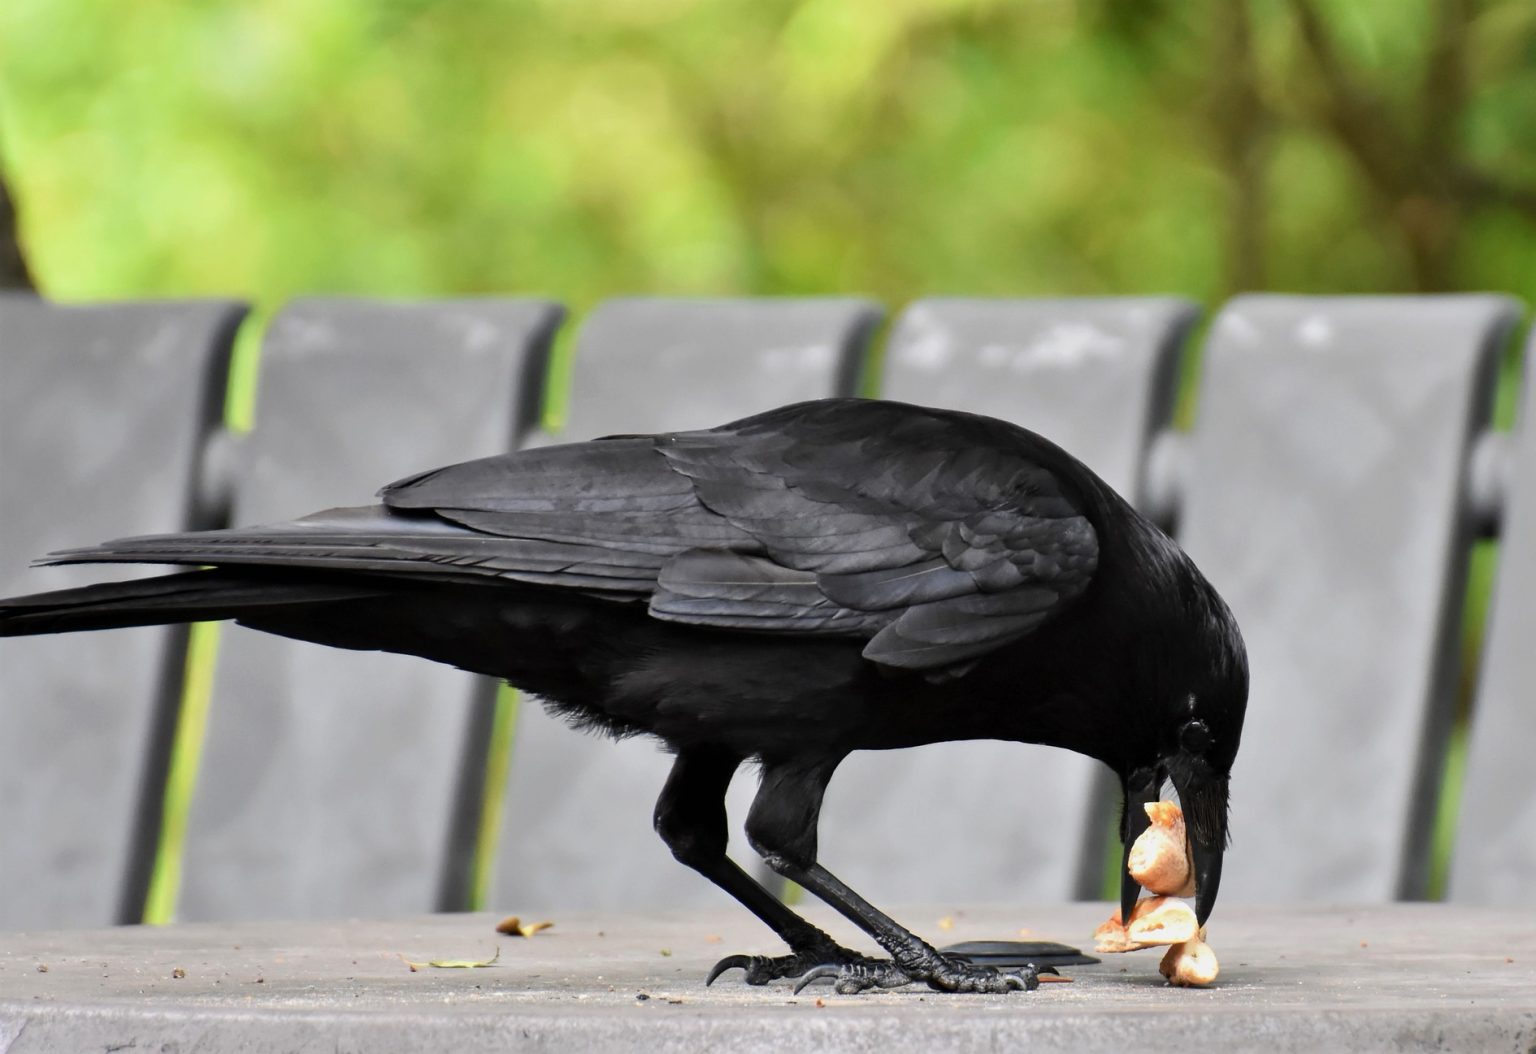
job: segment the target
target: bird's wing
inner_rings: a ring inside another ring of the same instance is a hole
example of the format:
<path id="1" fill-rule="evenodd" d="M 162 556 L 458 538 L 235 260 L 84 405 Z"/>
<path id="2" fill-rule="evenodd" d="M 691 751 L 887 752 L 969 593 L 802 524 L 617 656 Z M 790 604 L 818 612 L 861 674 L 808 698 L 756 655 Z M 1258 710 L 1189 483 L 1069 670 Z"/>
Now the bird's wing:
<path id="1" fill-rule="evenodd" d="M 658 618 L 737 629 L 870 635 L 864 655 L 884 665 L 933 671 L 962 664 L 1033 630 L 1083 594 L 1098 563 L 1095 530 L 1060 478 L 1075 462 L 1035 435 L 990 419 L 879 402 L 850 400 L 798 405 L 706 432 L 659 437 L 657 445 L 676 471 L 692 480 L 701 504 L 753 538 L 761 551 L 685 552 L 663 566 L 649 609 Z"/>
<path id="2" fill-rule="evenodd" d="M 719 628 L 866 639 L 865 656 L 885 665 L 926 670 L 953 668 L 1028 633 L 1079 597 L 1092 578 L 1098 554 L 1095 532 L 1063 481 L 1070 458 L 1025 431 L 982 418 L 871 401 L 830 400 L 788 407 L 716 429 L 547 447 L 432 470 L 384 487 L 381 506 L 331 511 L 273 526 L 124 540 L 59 555 L 63 562 L 117 560 L 203 564 L 250 564 L 484 581 L 510 579 L 612 599 L 644 601 L 657 619 Z"/>
<path id="3" fill-rule="evenodd" d="M 1030 632 L 1084 592 L 1097 564 L 1096 532 L 1060 478 L 1079 465 L 1040 438 L 1013 426 L 976 416 L 866 400 L 828 400 L 791 406 L 710 430 L 607 440 L 483 460 L 423 474 L 384 489 L 391 510 L 426 510 L 482 533 L 551 547 L 538 582 L 576 587 L 595 574 L 649 595 L 649 612 L 660 620 L 738 630 L 866 637 L 865 656 L 884 665 L 932 670 L 961 664 Z M 581 563 L 554 566 L 579 551 Z"/>
<path id="4" fill-rule="evenodd" d="M 252 527 L 120 539 L 100 546 L 54 554 L 48 562 L 147 562 L 297 568 L 317 572 L 355 572 L 476 582 L 515 581 L 565 588 L 607 599 L 646 600 L 652 591 L 666 561 L 695 546 L 731 548 L 752 542 L 743 532 L 698 504 L 691 482 L 673 471 L 647 439 L 571 444 L 485 458 L 419 474 L 382 489 L 383 505 L 328 510 L 293 521 Z"/>

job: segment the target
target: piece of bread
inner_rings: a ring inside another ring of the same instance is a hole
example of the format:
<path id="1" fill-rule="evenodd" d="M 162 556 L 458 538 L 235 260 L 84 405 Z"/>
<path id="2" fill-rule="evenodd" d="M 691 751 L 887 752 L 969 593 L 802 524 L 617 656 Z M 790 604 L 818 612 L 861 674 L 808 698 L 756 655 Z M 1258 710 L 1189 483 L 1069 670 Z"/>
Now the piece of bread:
<path id="1" fill-rule="evenodd" d="M 1185 903 L 1168 897 L 1153 897 L 1139 901 L 1126 931 L 1129 939 L 1140 946 L 1176 944 L 1195 939 L 1198 935 L 1199 927 L 1194 911 Z"/>
<path id="2" fill-rule="evenodd" d="M 1166 897 L 1153 897 L 1140 899 L 1133 910 L 1130 927 L 1124 926 L 1118 909 L 1094 931 L 1096 953 L 1118 953 L 1148 947 L 1169 945 L 1195 939 L 1199 929 L 1194 912 L 1185 903 Z"/>
<path id="3" fill-rule="evenodd" d="M 1213 950 L 1204 943 L 1204 932 L 1189 905 L 1171 898 L 1192 896 L 1196 891 L 1194 873 L 1182 811 L 1175 802 L 1161 801 L 1143 804 L 1151 824 L 1132 845 L 1126 864 L 1131 877 L 1155 896 L 1139 899 L 1133 909 L 1129 925 L 1124 924 L 1118 909 L 1094 931 L 1096 953 L 1118 953 L 1156 946 L 1170 946 L 1159 968 L 1172 984 L 1183 986 L 1211 984 L 1219 967 Z"/>
<path id="4" fill-rule="evenodd" d="M 1153 894 L 1185 897 L 1192 896 L 1195 891 L 1194 871 L 1187 842 L 1184 820 L 1179 806 L 1171 801 L 1145 803 L 1145 810 L 1152 824 L 1134 842 L 1128 857 L 1128 869 L 1132 878 Z"/>
<path id="5" fill-rule="evenodd" d="M 1117 908 L 1112 916 L 1097 928 L 1093 935 L 1096 943 L 1094 950 L 1100 953 L 1120 953 L 1134 950 L 1139 946 L 1131 943 L 1121 918 L 1121 912 Z"/>
<path id="6" fill-rule="evenodd" d="M 1203 934 L 1199 937 L 1170 947 L 1160 963 L 1159 971 L 1173 986 L 1204 986 L 1215 982 L 1219 972 L 1219 964 L 1214 952 L 1204 941 Z"/>

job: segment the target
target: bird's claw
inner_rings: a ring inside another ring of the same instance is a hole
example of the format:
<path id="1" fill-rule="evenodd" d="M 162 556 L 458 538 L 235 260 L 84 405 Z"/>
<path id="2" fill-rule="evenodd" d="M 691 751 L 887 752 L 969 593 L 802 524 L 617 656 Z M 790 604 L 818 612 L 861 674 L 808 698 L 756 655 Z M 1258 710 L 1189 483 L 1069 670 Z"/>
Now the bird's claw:
<path id="1" fill-rule="evenodd" d="M 802 976 L 806 971 L 830 964 L 834 970 L 849 964 L 872 961 L 858 953 L 835 947 L 811 952 L 801 952 L 779 957 L 738 954 L 727 956 L 716 963 L 706 976 L 706 986 L 710 985 L 728 970 L 740 968 L 744 971 L 746 983 L 757 987 L 779 979 Z"/>
<path id="2" fill-rule="evenodd" d="M 711 986 L 720 975 L 729 970 L 737 968 L 743 969 L 747 973 L 749 985 L 751 983 L 754 961 L 764 958 L 760 956 L 751 956 L 740 954 L 735 954 L 721 959 L 709 971 L 705 980 L 706 987 Z"/>
<path id="3" fill-rule="evenodd" d="M 803 989 L 820 980 L 838 977 L 842 971 L 843 967 L 829 964 L 825 964 L 813 968 L 796 980 L 793 991 L 797 996 Z"/>
<path id="4" fill-rule="evenodd" d="M 829 963 L 816 966 L 804 974 L 796 981 L 794 992 L 798 995 L 805 987 L 822 980 L 831 979 L 838 994 L 849 995 L 875 988 L 896 988 L 910 983 L 915 979 L 890 960 L 866 960 L 855 963 L 833 964 Z"/>
<path id="5" fill-rule="evenodd" d="M 933 990 L 951 992 L 1003 993 L 1014 991 L 1033 991 L 1039 987 L 1041 973 L 1057 974 L 1055 967 L 1042 968 L 1031 962 L 1019 967 L 1005 968 L 975 964 L 968 961 L 941 956 L 939 964 L 923 979 Z"/>
<path id="6" fill-rule="evenodd" d="M 890 960 L 874 960 L 845 964 L 821 964 L 809 970 L 797 979 L 794 990 L 797 994 L 806 987 L 819 981 L 832 979 L 836 993 L 850 995 L 876 988 L 888 989 L 923 981 L 933 990 L 947 992 L 1004 993 L 1014 991 L 1032 991 L 1039 987 L 1041 974 L 1058 974 L 1054 967 L 1041 968 L 1031 963 L 1017 968 L 1001 969 L 942 956 L 937 963 L 903 967 Z"/>

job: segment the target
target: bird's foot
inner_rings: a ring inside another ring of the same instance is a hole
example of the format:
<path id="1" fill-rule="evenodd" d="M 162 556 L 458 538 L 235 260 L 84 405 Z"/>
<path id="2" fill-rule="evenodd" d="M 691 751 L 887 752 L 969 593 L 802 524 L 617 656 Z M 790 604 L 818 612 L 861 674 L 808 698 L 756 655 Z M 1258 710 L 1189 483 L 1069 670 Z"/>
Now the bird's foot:
<path id="1" fill-rule="evenodd" d="M 707 975 L 706 986 L 711 985 L 720 975 L 729 970 L 739 968 L 744 971 L 746 984 L 759 986 L 784 978 L 799 977 L 814 968 L 830 965 L 835 969 L 875 964 L 879 961 L 834 944 L 828 947 L 802 951 L 790 955 L 774 957 L 758 955 L 732 955 L 718 961 Z"/>
<path id="2" fill-rule="evenodd" d="M 854 994 L 874 988 L 888 989 L 922 981 L 936 991 L 951 992 L 1003 993 L 1020 990 L 1034 990 L 1039 986 L 1041 974 L 1057 974 L 1055 967 L 1040 968 L 1031 962 L 1020 967 L 1003 969 L 981 965 L 937 953 L 907 966 L 888 960 L 870 960 L 848 964 L 822 963 L 800 976 L 795 987 L 796 992 L 819 980 L 831 979 L 838 994 Z"/>
<path id="3" fill-rule="evenodd" d="M 911 983 L 916 979 L 890 960 L 868 960 L 861 963 L 840 964 L 820 963 L 798 977 L 794 989 L 796 995 L 808 986 L 822 980 L 833 980 L 834 990 L 840 994 L 854 994 L 874 988 L 897 988 Z"/>

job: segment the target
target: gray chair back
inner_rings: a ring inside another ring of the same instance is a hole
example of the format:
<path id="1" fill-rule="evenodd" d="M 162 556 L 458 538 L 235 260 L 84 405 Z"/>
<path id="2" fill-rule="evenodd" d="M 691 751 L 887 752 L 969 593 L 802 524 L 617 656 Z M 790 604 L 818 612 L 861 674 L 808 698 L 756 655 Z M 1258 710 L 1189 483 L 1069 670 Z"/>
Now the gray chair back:
<path id="1" fill-rule="evenodd" d="M 585 440 L 604 434 L 705 428 L 783 404 L 854 392 L 863 348 L 882 315 L 878 306 L 858 298 L 824 298 L 616 299 L 599 304 L 581 325 L 562 440 Z"/>
<path id="2" fill-rule="evenodd" d="M 1514 436 L 1505 448 L 1500 555 L 1476 700 L 1473 708 L 1465 781 L 1449 888 L 1450 899 L 1464 903 L 1487 904 L 1527 910 L 1536 885 L 1536 766 L 1532 765 L 1536 741 L 1536 336 L 1534 332 L 1525 349 L 1522 407 Z"/>
<path id="3" fill-rule="evenodd" d="M 1211 332 L 1178 532 L 1185 548 L 1231 605 L 1247 640 L 1252 679 L 1243 749 L 1232 776 L 1234 850 L 1227 855 L 1223 900 L 1376 902 L 1423 895 L 1427 884 L 1429 836 L 1453 706 L 1459 620 L 1472 528 L 1465 473 L 1472 440 L 1488 422 L 1496 355 L 1518 313 L 1513 301 L 1493 296 L 1389 297 L 1244 296 L 1224 307 Z"/>
<path id="4" fill-rule="evenodd" d="M 179 916 L 184 919 L 304 918 L 395 915 L 464 906 L 463 901 L 494 682 L 397 654 L 354 654 L 229 626 L 222 635 L 198 790 L 189 819 Z M 479 299 L 414 303 L 341 300 L 298 300 L 275 317 L 264 339 L 254 428 L 237 451 L 233 519 L 245 525 L 287 519 L 325 507 L 371 503 L 375 489 L 410 472 L 510 449 L 534 422 L 548 345 L 563 312 L 544 301 Z"/>
<path id="5" fill-rule="evenodd" d="M 1078 755 L 1040 746 L 981 741 L 930 745 L 916 750 L 859 753 L 847 758 L 832 781 L 822 813 L 822 861 L 877 903 L 927 900 L 958 903 L 1028 899 L 1043 901 L 1098 896 L 1110 823 L 1111 782 L 1102 766 Z M 883 397 L 982 413 L 1029 427 L 1076 455 L 1125 495 L 1138 494 L 1149 441 L 1169 421 L 1180 345 L 1198 314 L 1193 304 L 1172 298 L 1021 300 L 932 299 L 913 303 L 897 320 L 884 358 Z"/>
<path id="6" fill-rule="evenodd" d="M 579 440 L 610 433 L 644 433 L 705 427 L 799 400 L 851 393 L 864 346 L 881 313 L 876 304 L 853 298 L 714 300 L 625 299 L 601 304 L 580 329 L 565 437 Z M 494 886 L 495 905 L 511 912 L 577 907 L 673 907 L 717 903 L 724 895 L 702 878 L 683 871 L 651 829 L 651 814 L 671 761 L 649 738 L 613 744 L 573 733 L 528 698 L 519 707 Z M 728 803 L 737 857 L 742 858 L 740 828 L 755 788 L 754 774 L 745 770 L 737 775 Z"/>
<path id="7" fill-rule="evenodd" d="M 199 462 L 204 440 L 222 417 L 229 355 L 246 306 L 221 300 L 63 306 L 22 295 L 0 295 L 0 595 L 38 592 L 100 581 L 101 568 L 77 567 L 28 570 L 29 562 L 47 552 L 115 537 L 214 525 L 213 511 L 199 495 Z M 154 627 L 91 634 L 0 640 L 0 929 L 94 926 L 139 919 L 159 831 L 165 771 L 180 698 L 187 630 Z"/>

